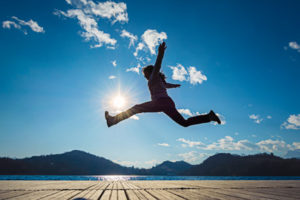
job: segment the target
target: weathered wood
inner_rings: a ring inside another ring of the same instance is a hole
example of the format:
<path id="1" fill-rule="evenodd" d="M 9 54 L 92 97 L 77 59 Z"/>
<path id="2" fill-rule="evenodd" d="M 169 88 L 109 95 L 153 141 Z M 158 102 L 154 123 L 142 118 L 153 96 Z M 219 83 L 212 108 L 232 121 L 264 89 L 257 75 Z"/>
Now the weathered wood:
<path id="1" fill-rule="evenodd" d="M 197 193 L 193 190 L 195 189 L 186 189 L 184 190 L 170 190 L 170 192 L 171 192 L 178 195 L 178 196 L 182 196 L 180 197 L 190 200 L 196 199 L 199 200 L 217 200 L 216 198 L 212 197 L 211 197 L 208 195 L 206 195 L 201 193 Z"/>
<path id="2" fill-rule="evenodd" d="M 110 200 L 159 200 L 192 200 L 196 199 L 203 200 L 231 200 L 260 199 L 265 200 L 269 199 L 278 200 L 289 200 L 300 199 L 300 181 L 125 181 L 120 181 L 0 181 L 0 199 L 31 199 L 29 200 L 41 199 L 45 200 L 50 199 L 61 199 Z"/>

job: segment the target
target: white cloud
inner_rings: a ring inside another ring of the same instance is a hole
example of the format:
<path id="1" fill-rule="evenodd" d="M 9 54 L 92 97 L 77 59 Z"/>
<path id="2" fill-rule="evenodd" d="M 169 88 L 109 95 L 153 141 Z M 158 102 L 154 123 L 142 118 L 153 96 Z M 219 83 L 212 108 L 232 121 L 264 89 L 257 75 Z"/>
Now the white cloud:
<path id="1" fill-rule="evenodd" d="M 205 158 L 205 157 L 209 156 L 209 154 L 203 153 L 199 153 L 195 151 L 190 151 L 190 152 L 178 154 L 179 157 L 183 158 L 184 161 L 191 163 L 197 163 L 195 162 L 199 163 L 201 159 Z"/>
<path id="2" fill-rule="evenodd" d="M 191 147 L 196 147 L 198 148 L 204 146 L 204 143 L 203 143 L 199 141 L 193 141 L 187 140 L 183 138 L 180 138 L 176 140 L 179 141 L 183 143 L 182 146 L 183 147 L 188 147 L 186 146 Z"/>
<path id="3" fill-rule="evenodd" d="M 130 40 L 129 47 L 131 46 L 134 46 L 135 41 L 138 39 L 136 35 L 134 35 L 131 33 L 125 30 L 122 30 L 121 35 L 121 37 L 125 38 L 124 37 L 130 38 L 128 39 Z"/>
<path id="4" fill-rule="evenodd" d="M 139 74 L 141 66 L 139 63 L 136 67 L 133 67 L 126 69 L 126 72 L 133 71 L 131 72 L 135 72 Z"/>
<path id="5" fill-rule="evenodd" d="M 19 22 L 20 25 L 24 26 L 28 26 L 33 30 L 31 31 L 43 33 L 45 32 L 43 28 L 44 27 L 39 26 L 37 22 L 36 22 L 31 19 L 28 21 L 27 22 L 18 18 L 14 16 L 12 18 Z"/>
<path id="6" fill-rule="evenodd" d="M 136 115 L 134 115 L 130 117 L 130 119 L 139 120 L 139 117 Z"/>
<path id="7" fill-rule="evenodd" d="M 289 129 L 297 130 L 300 129 L 300 114 L 296 115 L 290 115 L 288 119 L 281 125 L 282 128 Z"/>
<path id="8" fill-rule="evenodd" d="M 147 161 L 144 162 L 147 166 L 152 167 L 158 164 L 159 162 L 156 160 L 151 160 Z"/>
<path id="9" fill-rule="evenodd" d="M 175 80 L 184 81 L 189 79 L 186 77 L 188 73 L 184 67 L 184 66 L 178 63 L 176 66 L 171 66 L 169 67 L 173 70 L 172 75 L 172 79 Z"/>
<path id="10" fill-rule="evenodd" d="M 113 75 L 112 75 L 108 77 L 110 78 L 108 79 L 115 79 L 117 77 Z"/>
<path id="11" fill-rule="evenodd" d="M 116 60 L 115 60 L 111 62 L 114 67 L 118 66 L 117 65 Z"/>
<path id="12" fill-rule="evenodd" d="M 293 49 L 298 51 L 299 53 L 300 51 L 300 46 L 297 42 L 293 41 L 294 42 L 289 42 L 289 47 Z"/>
<path id="13" fill-rule="evenodd" d="M 140 165 L 140 162 L 138 161 L 124 161 L 114 160 L 112 161 L 123 166 L 131 167 L 133 166 L 137 167 L 136 166 Z"/>
<path id="14" fill-rule="evenodd" d="M 256 143 L 260 149 L 261 151 L 268 152 L 285 152 L 291 149 L 290 145 L 288 145 L 282 140 L 276 140 L 268 139 Z"/>
<path id="15" fill-rule="evenodd" d="M 78 19 L 80 25 L 84 30 L 80 35 L 85 38 L 86 42 L 92 40 L 97 43 L 95 45 L 91 45 L 92 48 L 96 48 L 104 45 L 102 44 L 111 45 L 110 47 L 114 47 L 117 41 L 109 36 L 111 35 L 98 29 L 98 25 L 96 21 L 93 17 L 90 16 L 85 14 L 82 10 L 78 9 L 71 9 L 66 12 L 60 11 L 56 14 L 60 14 L 71 18 L 77 18 L 77 21 Z"/>
<path id="16" fill-rule="evenodd" d="M 8 21 L 3 21 L 2 23 L 2 27 L 5 28 L 10 29 L 12 26 L 17 29 L 21 29 L 21 26 L 12 21 L 10 21 L 6 20 Z"/>
<path id="17" fill-rule="evenodd" d="M 167 143 L 158 143 L 157 145 L 160 146 L 167 147 L 171 146 Z"/>
<path id="18" fill-rule="evenodd" d="M 181 138 L 177 139 L 177 141 L 179 141 L 183 143 L 182 146 L 184 147 L 188 146 L 191 147 L 195 147 L 199 149 L 206 150 L 252 150 L 255 145 L 251 144 L 248 140 L 242 140 L 235 142 L 234 143 L 234 139 L 230 136 L 225 136 L 225 138 L 222 138 L 217 141 L 210 144 L 205 144 L 200 141 L 192 141 Z"/>
<path id="19" fill-rule="evenodd" d="M 200 72 L 202 71 L 197 71 L 197 69 L 195 67 L 191 66 L 190 68 L 189 66 L 188 72 L 189 70 L 190 83 L 194 85 L 198 83 L 200 84 L 204 81 L 207 81 L 207 77 Z"/>
<path id="20" fill-rule="evenodd" d="M 113 20 L 112 23 L 119 22 L 128 22 L 129 18 L 128 20 L 127 6 L 126 4 L 122 2 L 118 3 L 111 1 L 101 2 L 95 3 L 94 1 L 90 0 L 66 0 L 68 4 L 72 5 L 77 8 L 81 9 L 87 14 L 93 15 L 98 17 L 105 18 Z"/>
<path id="21" fill-rule="evenodd" d="M 272 119 L 272 116 L 268 115 L 267 118 L 268 119 Z"/>
<path id="22" fill-rule="evenodd" d="M 39 26 L 37 22 L 30 19 L 29 21 L 25 21 L 20 19 L 17 17 L 13 16 L 12 19 L 16 21 L 3 21 L 2 26 L 4 28 L 11 29 L 9 28 L 13 27 L 17 29 L 22 29 L 22 32 L 23 30 L 24 34 L 28 34 L 27 33 L 26 29 L 23 29 L 21 28 L 28 26 L 32 31 L 40 33 L 44 33 L 45 32 L 43 28 L 44 27 Z"/>
<path id="23" fill-rule="evenodd" d="M 259 115 L 252 114 L 248 116 L 250 117 L 249 118 L 254 120 L 255 123 L 259 124 L 263 121 L 262 117 L 261 119 Z"/>
<path id="24" fill-rule="evenodd" d="M 76 9 L 70 9 L 65 12 L 58 10 L 53 14 L 58 15 L 62 15 L 66 17 L 73 18 L 77 18 L 81 27 L 84 31 L 80 35 L 87 41 L 92 41 L 97 44 L 91 45 L 91 48 L 97 48 L 103 46 L 103 44 L 107 45 L 107 49 L 115 49 L 115 44 L 117 43 L 116 39 L 111 38 L 110 34 L 104 32 L 98 29 L 98 24 L 96 20 L 100 17 L 112 20 L 112 23 L 119 22 L 128 22 L 127 6 L 124 2 L 117 3 L 110 1 L 96 3 L 91 0 L 67 0 L 67 3 L 74 6 Z"/>
<path id="25" fill-rule="evenodd" d="M 203 150 L 219 150 L 226 151 L 224 150 L 231 151 L 242 151 L 263 152 L 269 152 L 278 153 L 282 155 L 284 155 L 287 151 L 291 150 L 300 149 L 300 142 L 294 142 L 291 144 L 287 144 L 285 141 L 281 140 L 276 140 L 268 139 L 260 141 L 256 143 L 246 140 L 240 140 L 236 141 L 230 136 L 224 136 L 226 137 L 220 139 L 216 142 L 214 142 L 209 144 L 205 144 L 199 141 L 190 141 L 183 138 L 176 139 L 184 144 L 181 145 L 184 147 L 188 146 Z"/>
<path id="26" fill-rule="evenodd" d="M 184 114 L 191 117 L 195 115 L 188 109 L 178 109 L 178 112 L 182 114 Z"/>
<path id="27" fill-rule="evenodd" d="M 146 44 L 149 49 L 151 54 L 153 55 L 157 54 L 155 52 L 155 47 L 161 42 L 165 39 L 167 39 L 167 34 L 164 32 L 160 32 L 162 33 L 157 32 L 157 30 L 149 29 L 143 33 L 142 38 L 143 42 Z"/>
<path id="28" fill-rule="evenodd" d="M 198 71 L 195 67 L 191 66 L 190 66 L 187 71 L 184 66 L 178 63 L 177 64 L 176 66 L 169 66 L 172 70 L 172 79 L 175 80 L 184 81 L 188 81 L 192 84 L 194 85 L 203 83 L 203 81 L 207 81 L 207 77 L 200 71 Z"/>
<path id="29" fill-rule="evenodd" d="M 252 150 L 256 147 L 250 141 L 246 140 L 240 140 L 236 142 L 234 140 L 231 136 L 225 136 L 225 138 L 222 138 L 217 141 L 218 142 L 213 142 L 213 143 L 206 146 L 202 149 L 209 150 Z"/>
<path id="30" fill-rule="evenodd" d="M 159 163 L 157 160 L 141 161 L 127 161 L 113 160 L 113 162 L 117 163 L 123 166 L 132 167 L 132 166 L 137 167 L 149 168 L 154 166 Z"/>
<path id="31" fill-rule="evenodd" d="M 139 44 L 138 42 L 138 45 L 133 55 L 136 57 L 137 57 L 139 51 L 143 49 L 145 46 L 144 44 L 140 42 Z"/>
<path id="32" fill-rule="evenodd" d="M 293 144 L 291 145 L 293 145 L 295 149 L 300 149 L 300 142 L 293 142 Z"/>

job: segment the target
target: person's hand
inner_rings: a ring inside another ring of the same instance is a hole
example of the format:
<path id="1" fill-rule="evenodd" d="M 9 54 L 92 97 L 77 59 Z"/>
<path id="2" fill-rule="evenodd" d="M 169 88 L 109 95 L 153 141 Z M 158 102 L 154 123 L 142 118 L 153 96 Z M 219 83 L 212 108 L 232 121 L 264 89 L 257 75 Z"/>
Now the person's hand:
<path id="1" fill-rule="evenodd" d="M 175 84 L 176 89 L 177 88 L 181 86 L 180 84 Z"/>
<path id="2" fill-rule="evenodd" d="M 164 52 L 167 47 L 165 42 L 164 42 L 160 44 L 158 50 L 160 52 Z"/>

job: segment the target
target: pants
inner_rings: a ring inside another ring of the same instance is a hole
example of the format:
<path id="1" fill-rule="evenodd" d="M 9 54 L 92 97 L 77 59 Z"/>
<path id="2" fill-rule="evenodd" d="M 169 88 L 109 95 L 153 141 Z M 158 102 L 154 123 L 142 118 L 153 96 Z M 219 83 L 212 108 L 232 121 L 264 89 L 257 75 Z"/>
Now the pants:
<path id="1" fill-rule="evenodd" d="M 210 122 L 211 121 L 208 114 L 191 117 L 187 119 L 184 119 L 182 115 L 178 112 L 173 101 L 170 97 L 165 97 L 167 98 L 161 98 L 157 100 L 147 102 L 140 104 L 138 104 L 123 112 L 115 116 L 114 119 L 115 124 L 134 115 L 139 113 L 156 112 L 163 112 L 167 115 L 173 120 L 177 123 L 184 127 L 186 127 L 197 124 Z"/>

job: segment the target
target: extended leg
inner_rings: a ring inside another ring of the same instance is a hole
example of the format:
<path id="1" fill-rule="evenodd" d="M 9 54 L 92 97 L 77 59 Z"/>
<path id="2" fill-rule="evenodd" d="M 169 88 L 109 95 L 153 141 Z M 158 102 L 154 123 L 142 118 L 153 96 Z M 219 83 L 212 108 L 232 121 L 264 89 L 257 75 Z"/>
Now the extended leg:
<path id="1" fill-rule="evenodd" d="M 126 119 L 136 114 L 146 112 L 161 112 L 162 110 L 162 108 L 152 101 L 148 102 L 147 102 L 140 104 L 138 104 L 125 111 L 120 113 L 113 117 L 108 115 L 108 113 L 107 112 L 105 116 L 107 121 L 107 124 L 109 127 L 120 122 L 121 121 Z"/>
<path id="2" fill-rule="evenodd" d="M 164 110 L 165 114 L 166 114 L 172 119 L 179 124 L 184 127 L 186 127 L 197 124 L 206 123 L 212 121 L 210 115 L 211 114 L 208 114 L 200 115 L 188 118 L 187 120 L 183 118 L 181 114 L 179 113 L 175 107 L 171 107 L 166 110 Z"/>

